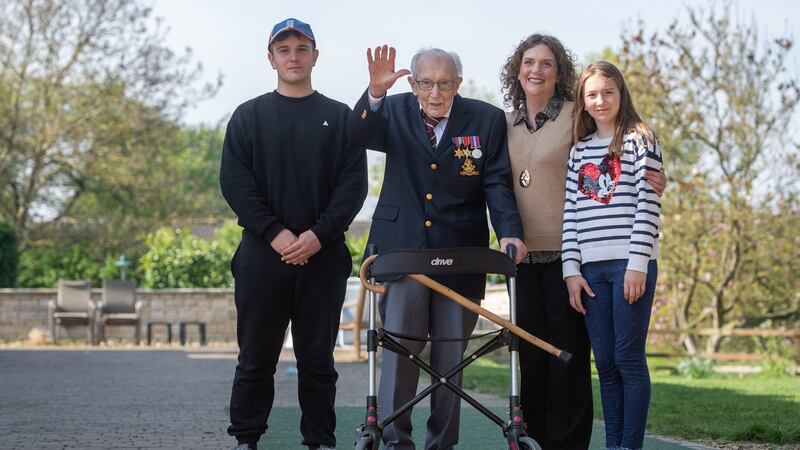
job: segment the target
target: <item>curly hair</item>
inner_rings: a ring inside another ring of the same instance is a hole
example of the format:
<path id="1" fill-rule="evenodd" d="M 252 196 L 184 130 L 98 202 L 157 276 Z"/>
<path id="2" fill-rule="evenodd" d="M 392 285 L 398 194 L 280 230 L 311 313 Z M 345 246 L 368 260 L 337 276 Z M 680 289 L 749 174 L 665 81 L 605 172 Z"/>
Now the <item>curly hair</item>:
<path id="1" fill-rule="evenodd" d="M 541 44 L 547 46 L 555 56 L 557 69 L 557 80 L 555 90 L 555 95 L 564 100 L 573 101 L 575 97 L 575 88 L 576 72 L 573 64 L 576 58 L 571 51 L 567 50 L 557 38 L 549 35 L 535 33 L 520 42 L 501 70 L 500 76 L 504 102 L 508 106 L 516 110 L 521 108 L 525 101 L 525 93 L 518 79 L 519 72 L 524 52 L 531 48 Z"/>

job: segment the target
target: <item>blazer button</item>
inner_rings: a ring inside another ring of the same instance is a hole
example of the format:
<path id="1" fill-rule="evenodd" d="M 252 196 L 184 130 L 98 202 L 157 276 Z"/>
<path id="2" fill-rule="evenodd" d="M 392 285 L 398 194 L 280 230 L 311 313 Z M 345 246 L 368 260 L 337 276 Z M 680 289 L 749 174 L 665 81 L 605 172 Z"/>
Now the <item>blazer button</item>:
<path id="1" fill-rule="evenodd" d="M 430 220 L 426 220 L 425 222 L 425 226 L 428 228 L 430 228 L 432 226 L 432 222 Z"/>
<path id="2" fill-rule="evenodd" d="M 438 167 L 439 166 L 435 163 L 431 163 L 431 165 L 430 166 L 432 170 L 436 170 Z"/>
<path id="3" fill-rule="evenodd" d="M 432 200 L 433 197 L 431 193 L 427 193 L 425 197 L 426 197 L 427 200 Z"/>

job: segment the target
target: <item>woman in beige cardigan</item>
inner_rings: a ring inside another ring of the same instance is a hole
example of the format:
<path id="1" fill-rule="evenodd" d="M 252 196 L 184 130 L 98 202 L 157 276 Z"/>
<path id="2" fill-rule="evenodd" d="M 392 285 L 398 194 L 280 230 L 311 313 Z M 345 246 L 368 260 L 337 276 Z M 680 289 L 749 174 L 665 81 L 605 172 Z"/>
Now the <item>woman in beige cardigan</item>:
<path id="1" fill-rule="evenodd" d="M 588 449 L 592 428 L 592 401 L 589 341 L 582 316 L 571 307 L 561 268 L 561 240 L 565 183 L 568 158 L 572 144 L 572 122 L 576 74 L 573 64 L 575 57 L 554 36 L 534 34 L 521 41 L 500 72 L 505 103 L 514 109 L 506 114 L 509 151 L 518 209 L 523 221 L 524 240 L 529 252 L 518 267 L 517 282 L 517 320 L 519 325 L 539 337 L 573 354 L 573 360 L 567 364 L 550 357 L 544 352 L 524 342 L 520 344 L 521 386 L 521 403 L 530 435 L 545 449 Z M 660 194 L 666 181 L 662 173 L 648 173 L 648 180 Z"/>

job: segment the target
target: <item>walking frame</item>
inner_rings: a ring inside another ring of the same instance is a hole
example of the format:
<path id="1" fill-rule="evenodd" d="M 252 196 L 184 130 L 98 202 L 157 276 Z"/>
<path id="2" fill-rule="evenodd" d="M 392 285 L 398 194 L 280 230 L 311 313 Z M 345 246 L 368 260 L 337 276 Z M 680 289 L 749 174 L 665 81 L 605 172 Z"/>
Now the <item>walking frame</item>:
<path id="1" fill-rule="evenodd" d="M 508 255 L 486 248 L 461 248 L 422 250 L 395 250 L 378 255 L 371 244 L 360 270 L 360 280 L 369 293 L 368 309 L 369 323 L 367 338 L 369 381 L 365 420 L 356 433 L 355 450 L 379 450 L 381 441 L 381 435 L 386 426 L 408 411 L 437 388 L 446 387 L 502 428 L 510 450 L 541 450 L 539 444 L 526 434 L 526 428 L 520 404 L 519 385 L 519 338 L 568 363 L 572 355 L 532 335 L 516 325 L 516 286 L 515 247 L 508 246 Z M 456 338 L 428 338 L 407 336 L 382 329 L 376 329 L 377 294 L 384 294 L 387 288 L 377 283 L 378 279 L 396 278 L 407 276 L 502 327 L 492 338 L 445 374 L 438 373 L 428 364 L 400 343 L 397 338 L 416 340 L 463 340 Z M 508 345 L 510 357 L 510 378 L 509 419 L 506 422 L 449 380 L 478 358 Z M 379 420 L 376 387 L 376 357 L 378 346 L 408 358 L 436 381 L 395 411 Z M 428 277 L 430 275 L 461 274 L 484 274 L 493 273 L 505 276 L 509 298 L 510 316 L 508 321 Z"/>

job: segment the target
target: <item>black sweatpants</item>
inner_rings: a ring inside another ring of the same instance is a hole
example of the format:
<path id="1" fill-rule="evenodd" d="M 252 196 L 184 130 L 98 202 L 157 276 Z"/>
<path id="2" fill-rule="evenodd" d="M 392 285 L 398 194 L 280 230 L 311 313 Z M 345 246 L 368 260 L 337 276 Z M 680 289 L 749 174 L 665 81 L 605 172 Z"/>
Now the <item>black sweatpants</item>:
<path id="1" fill-rule="evenodd" d="M 256 442 L 267 429 L 267 423 L 274 399 L 274 375 L 286 330 L 290 321 L 298 374 L 298 398 L 302 413 L 300 427 L 304 445 L 335 447 L 335 415 L 334 406 L 337 376 L 332 353 L 338 331 L 341 310 L 346 289 L 346 281 L 351 269 L 351 259 L 342 237 L 328 243 L 303 266 L 288 265 L 280 260 L 280 255 L 265 241 L 246 231 L 231 264 L 235 282 L 235 302 L 237 310 L 237 333 L 239 356 L 234 379 L 230 407 L 231 425 L 227 432 L 242 442 Z"/>
<path id="2" fill-rule="evenodd" d="M 574 357 L 566 364 L 524 341 L 520 341 L 521 395 L 521 404 L 529 434 L 546 450 L 584 450 L 588 448 L 591 436 L 593 409 L 590 358 L 590 344 L 582 315 L 570 306 L 568 292 L 562 277 L 562 264 L 560 259 L 552 263 L 519 265 L 517 275 L 517 323 L 525 330 L 563 350 L 569 351 Z"/>

